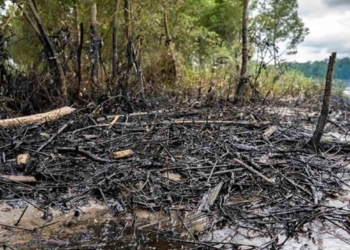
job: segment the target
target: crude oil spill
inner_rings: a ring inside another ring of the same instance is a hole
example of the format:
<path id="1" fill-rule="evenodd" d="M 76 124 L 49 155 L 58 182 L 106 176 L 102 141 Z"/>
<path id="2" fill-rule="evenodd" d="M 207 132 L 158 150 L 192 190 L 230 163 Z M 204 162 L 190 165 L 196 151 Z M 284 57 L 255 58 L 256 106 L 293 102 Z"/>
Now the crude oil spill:
<path id="1" fill-rule="evenodd" d="M 141 230 L 134 230 L 132 226 L 134 216 L 130 214 L 126 214 L 119 218 L 112 217 L 109 213 L 108 208 L 90 200 L 90 205 L 79 208 L 79 213 L 72 211 L 66 214 L 56 210 L 50 210 L 51 220 L 48 221 L 43 219 L 43 212 L 30 205 L 28 207 L 18 225 L 14 226 L 18 220 L 24 209 L 22 208 L 14 208 L 6 204 L 0 205 L 0 240 L 4 247 L 0 249 L 5 249 L 7 246 L 16 249 L 180 249 L 185 245 L 174 242 L 168 241 L 168 239 L 175 238 L 180 238 L 181 235 L 170 229 L 163 229 L 161 223 L 156 223 L 161 220 L 167 221 L 164 214 L 155 213 L 153 214 L 145 210 L 135 210 L 136 222 L 136 229 L 141 224 L 146 225 L 146 228 Z M 162 224 L 168 228 L 170 224 Z"/>
<path id="2" fill-rule="evenodd" d="M 139 249 L 143 250 L 152 249 L 190 249 L 196 246 L 185 242 L 192 241 L 194 237 L 201 242 L 218 242 L 213 249 L 235 249 L 228 243 L 233 243 L 242 245 L 239 249 L 256 249 L 269 243 L 272 239 L 268 237 L 260 237 L 255 231 L 239 228 L 232 228 L 228 227 L 214 228 L 209 234 L 205 229 L 208 225 L 209 219 L 202 214 L 184 214 L 181 220 L 177 212 L 173 211 L 168 214 L 157 212 L 152 213 L 146 210 L 136 209 L 133 214 L 125 214 L 118 217 L 112 217 L 109 213 L 108 208 L 91 200 L 88 205 L 67 213 L 51 209 L 50 213 L 51 219 L 46 221 L 43 217 L 43 212 L 30 205 L 17 225 L 18 219 L 25 208 L 14 208 L 6 204 L 0 205 L 0 242 L 5 246 L 15 249 Z M 350 242 L 347 232 L 331 225 L 318 222 L 313 222 L 304 226 L 309 235 L 301 235 L 297 238 L 292 238 L 280 249 L 287 250 L 305 249 L 310 250 L 350 250 Z M 329 199 L 328 205 L 338 205 L 339 201 Z M 282 234 L 278 238 L 278 243 L 283 242 L 287 237 Z M 343 206 L 348 206 L 348 202 L 343 202 Z M 176 241 L 172 239 L 183 239 L 184 241 Z"/>

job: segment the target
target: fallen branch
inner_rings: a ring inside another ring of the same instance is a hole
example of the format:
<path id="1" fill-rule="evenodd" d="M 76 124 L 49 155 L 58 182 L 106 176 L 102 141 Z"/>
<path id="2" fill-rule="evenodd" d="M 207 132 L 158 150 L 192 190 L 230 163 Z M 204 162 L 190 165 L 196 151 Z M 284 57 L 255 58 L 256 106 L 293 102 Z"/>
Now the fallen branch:
<path id="1" fill-rule="evenodd" d="M 271 124 L 271 122 L 269 121 L 265 121 L 258 123 L 244 122 L 246 121 L 241 122 L 237 121 L 221 120 L 223 121 L 215 120 L 198 120 L 180 119 L 176 119 L 171 122 L 173 123 L 182 125 L 189 124 L 214 124 L 233 125 L 252 125 L 257 127 L 261 126 L 265 126 Z"/>
<path id="2" fill-rule="evenodd" d="M 65 123 L 58 131 L 56 134 L 51 137 L 50 138 L 49 140 L 44 143 L 38 148 L 37 152 L 39 152 L 47 145 L 55 138 L 58 136 L 56 135 L 58 135 L 69 126 L 69 123 Z"/>
<path id="3" fill-rule="evenodd" d="M 58 119 L 75 111 L 75 109 L 67 106 L 62 108 L 51 111 L 44 113 L 37 114 L 29 116 L 26 116 L 15 118 L 0 120 L 0 127 L 6 128 L 7 127 L 13 127 L 26 125 L 35 124 L 37 125 L 42 124 L 49 121 L 53 121 Z"/>
<path id="4" fill-rule="evenodd" d="M 7 175 L 0 175 L 0 178 L 4 179 L 6 181 L 10 181 L 22 183 L 36 183 L 36 181 L 35 177 L 31 176 L 23 176 Z"/>
<path id="5" fill-rule="evenodd" d="M 267 182 L 271 184 L 274 184 L 274 181 L 271 180 L 259 172 L 249 166 L 238 159 L 236 158 L 235 158 L 232 160 L 238 163 L 245 168 L 256 175 L 260 177 Z"/>
<path id="6" fill-rule="evenodd" d="M 76 153 L 87 157 L 91 159 L 92 160 L 99 162 L 112 163 L 117 161 L 101 158 L 95 155 L 88 151 L 77 148 L 73 148 L 61 147 L 59 148 L 57 148 L 57 150 L 59 153 L 63 153 L 67 152 Z"/>

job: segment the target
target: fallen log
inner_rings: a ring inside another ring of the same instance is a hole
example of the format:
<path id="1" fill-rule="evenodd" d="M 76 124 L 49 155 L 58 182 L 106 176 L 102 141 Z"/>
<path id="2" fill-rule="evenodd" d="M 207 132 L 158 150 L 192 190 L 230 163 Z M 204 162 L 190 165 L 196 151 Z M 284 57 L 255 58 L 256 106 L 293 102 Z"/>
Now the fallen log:
<path id="1" fill-rule="evenodd" d="M 48 121 L 53 121 L 58 119 L 75 111 L 75 109 L 70 107 L 65 107 L 61 108 L 44 113 L 37 114 L 28 116 L 26 116 L 15 118 L 0 120 L 0 128 L 11 127 L 15 127 L 19 126 L 35 124 L 36 125 L 42 124 Z"/>
<path id="2" fill-rule="evenodd" d="M 24 183 L 36 183 L 36 181 L 35 177 L 31 176 L 23 176 L 7 175 L 0 175 L 0 178 L 4 180 L 4 181 L 8 181 Z"/>

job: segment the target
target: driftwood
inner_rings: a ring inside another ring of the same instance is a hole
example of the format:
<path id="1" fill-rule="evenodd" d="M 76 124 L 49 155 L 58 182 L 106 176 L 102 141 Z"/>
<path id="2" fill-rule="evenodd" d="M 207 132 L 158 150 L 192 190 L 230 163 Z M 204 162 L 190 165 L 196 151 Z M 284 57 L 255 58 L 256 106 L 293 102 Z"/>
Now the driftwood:
<path id="1" fill-rule="evenodd" d="M 0 128 L 10 127 L 14 127 L 33 124 L 37 125 L 42 124 L 48 121 L 53 121 L 58 119 L 75 111 L 75 109 L 67 106 L 62 108 L 51 111 L 44 113 L 36 114 L 34 115 L 15 118 L 0 120 Z"/>

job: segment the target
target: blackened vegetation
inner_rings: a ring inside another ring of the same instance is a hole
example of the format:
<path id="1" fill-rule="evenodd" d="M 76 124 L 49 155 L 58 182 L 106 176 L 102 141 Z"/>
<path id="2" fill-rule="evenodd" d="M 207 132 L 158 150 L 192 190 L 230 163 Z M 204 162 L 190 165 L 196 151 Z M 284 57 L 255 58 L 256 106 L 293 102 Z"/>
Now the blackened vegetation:
<path id="1" fill-rule="evenodd" d="M 6 118 L 4 111 L 8 110 L 10 114 L 14 111 L 20 111 L 24 114 L 29 114 L 34 111 L 32 105 L 30 105 L 32 96 L 33 88 L 33 82 L 34 80 L 22 73 L 14 66 L 8 51 L 8 43 L 11 36 L 7 38 L 4 34 L 0 34 L 0 96 L 2 105 L 0 109 L 1 111 L 1 118 Z"/>
<path id="2" fill-rule="evenodd" d="M 293 117 L 285 118 L 266 109 L 254 107 L 243 110 L 231 109 L 225 112 L 217 110 L 173 110 L 126 115 L 110 126 L 113 117 L 97 118 L 88 114 L 79 113 L 49 124 L 0 130 L 0 154 L 1 158 L 0 175 L 32 175 L 38 180 L 36 186 L 6 181 L 2 177 L 0 187 L 1 201 L 28 201 L 44 211 L 51 207 L 61 209 L 74 208 L 94 198 L 107 205 L 114 216 L 122 217 L 127 212 L 134 214 L 135 209 L 140 208 L 159 213 L 183 205 L 195 212 L 207 192 L 222 183 L 217 197 L 204 213 L 208 215 L 209 223 L 202 231 L 191 235 L 185 244 L 197 243 L 202 247 L 208 247 L 218 243 L 205 242 L 201 235 L 214 229 L 229 226 L 235 230 L 250 229 L 260 236 L 272 239 L 263 247 L 277 249 L 285 243 L 278 241 L 280 235 L 286 236 L 287 240 L 305 234 L 305 225 L 313 221 L 329 222 L 350 232 L 348 220 L 350 214 L 349 210 L 325 205 L 326 196 L 339 194 L 346 171 L 350 149 L 347 143 L 323 141 L 325 153 L 317 155 L 310 149 L 302 146 L 310 139 L 312 132 L 304 127 L 308 119 L 304 114 L 295 113 Z M 30 153 L 31 160 L 24 170 L 17 168 L 15 160 L 20 153 Z M 131 148 L 135 153 L 131 158 L 113 160 L 111 153 Z M 169 228 L 169 232 L 159 231 L 163 241 L 176 241 L 175 228 Z M 337 125 L 346 131 L 350 129 L 349 123 L 345 122 Z M 57 135 L 49 144 L 44 134 Z M 167 179 L 172 174 L 180 174 L 181 180 Z M 134 233 L 140 226 L 136 220 L 132 225 Z M 124 230 L 118 230 L 118 237 L 122 237 Z M 102 236 L 95 244 L 105 242 Z M 233 248 L 240 246 L 232 243 Z"/>
<path id="3" fill-rule="evenodd" d="M 101 53 L 103 42 L 97 31 L 95 15 L 90 30 L 86 30 L 81 22 L 78 33 L 73 40 L 72 31 L 66 26 L 53 30 L 41 30 L 45 35 L 39 36 L 40 41 L 43 41 L 42 48 L 38 48 L 38 56 L 31 68 L 24 70 L 12 60 L 7 47 L 12 36 L 7 37 L 1 33 L 0 38 L 0 93 L 2 104 L 1 110 L 3 114 L 16 112 L 23 115 L 32 114 L 45 111 L 67 105 L 85 106 L 90 103 L 98 104 L 109 99 L 117 106 L 124 107 L 127 112 L 134 112 L 132 99 L 143 99 L 145 91 L 141 70 L 140 57 L 141 37 L 134 38 L 130 35 L 126 46 L 119 49 L 126 56 L 113 63 L 120 64 L 115 66 L 113 76 L 108 77 L 108 67 L 102 60 Z M 88 63 L 82 60 L 85 55 L 91 59 Z M 89 46 L 84 39 L 89 36 L 91 40 Z M 11 41 L 13 45 L 17 41 Z"/>

